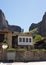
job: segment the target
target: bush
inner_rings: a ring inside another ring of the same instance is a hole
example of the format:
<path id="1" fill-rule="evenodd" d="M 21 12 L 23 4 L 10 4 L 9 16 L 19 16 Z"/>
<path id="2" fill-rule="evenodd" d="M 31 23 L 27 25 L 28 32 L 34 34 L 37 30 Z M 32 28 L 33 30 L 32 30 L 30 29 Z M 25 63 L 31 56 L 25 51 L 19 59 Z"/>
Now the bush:
<path id="1" fill-rule="evenodd" d="M 37 34 L 34 38 L 34 42 L 37 42 L 45 38 L 43 37 L 42 36 Z"/>

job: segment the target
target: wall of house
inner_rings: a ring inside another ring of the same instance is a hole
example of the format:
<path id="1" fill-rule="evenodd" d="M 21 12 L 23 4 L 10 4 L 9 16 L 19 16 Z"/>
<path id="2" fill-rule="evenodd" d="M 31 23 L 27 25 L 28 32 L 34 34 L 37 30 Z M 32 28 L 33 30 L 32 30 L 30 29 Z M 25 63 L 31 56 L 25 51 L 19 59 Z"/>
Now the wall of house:
<path id="1" fill-rule="evenodd" d="M 3 52 L 3 48 L 2 47 L 3 43 L 7 36 L 7 33 L 0 32 L 0 60 L 2 60 L 3 55 L 4 57 Z M 3 34 L 3 35 L 2 36 L 2 34 Z"/>
<path id="2" fill-rule="evenodd" d="M 9 47 L 11 48 L 12 46 L 12 32 L 0 32 L 0 34 L 4 34 L 4 40 L 0 43 L 4 44 L 3 43 L 5 40 L 7 42 Z"/>
<path id="3" fill-rule="evenodd" d="M 33 43 L 33 38 L 30 36 L 18 36 L 18 45 L 32 45 Z M 19 38 L 22 38 L 22 42 L 19 41 Z M 23 38 L 25 38 L 25 42 L 23 42 Z M 28 42 L 26 42 L 26 38 L 28 38 Z M 29 38 L 31 38 L 31 42 L 29 42 Z"/>
<path id="4" fill-rule="evenodd" d="M 7 35 L 8 41 L 8 45 L 10 49 L 12 46 L 12 32 L 9 32 Z"/>

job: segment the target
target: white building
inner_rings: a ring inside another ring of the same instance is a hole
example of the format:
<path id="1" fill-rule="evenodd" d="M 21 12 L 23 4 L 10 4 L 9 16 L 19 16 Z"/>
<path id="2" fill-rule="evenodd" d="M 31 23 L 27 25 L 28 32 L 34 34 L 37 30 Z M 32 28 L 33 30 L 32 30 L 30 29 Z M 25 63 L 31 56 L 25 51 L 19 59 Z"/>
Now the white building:
<path id="1" fill-rule="evenodd" d="M 24 33 L 20 33 L 18 34 L 13 36 L 13 40 L 12 45 L 14 47 L 22 47 L 20 48 L 27 47 L 33 45 L 33 38 L 31 34 Z"/>
<path id="2" fill-rule="evenodd" d="M 32 35 L 26 34 L 22 34 L 18 35 L 18 45 L 32 45 L 33 43 L 33 39 Z"/>

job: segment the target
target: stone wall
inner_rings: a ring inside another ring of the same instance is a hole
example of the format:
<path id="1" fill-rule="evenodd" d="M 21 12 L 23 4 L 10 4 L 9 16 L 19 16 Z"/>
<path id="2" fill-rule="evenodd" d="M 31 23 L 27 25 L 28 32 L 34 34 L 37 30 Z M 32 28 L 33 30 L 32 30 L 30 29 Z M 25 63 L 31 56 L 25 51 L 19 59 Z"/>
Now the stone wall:
<path id="1" fill-rule="evenodd" d="M 13 51 L 16 53 L 15 57 L 15 61 L 21 61 L 19 62 L 24 61 L 39 61 L 46 60 L 46 49 L 45 51 L 43 50 L 32 50 L 30 51 Z"/>
<path id="2" fill-rule="evenodd" d="M 25 57 L 25 61 L 37 61 L 42 60 L 46 60 L 46 52 L 42 51 L 24 51 L 26 52 Z"/>
<path id="3" fill-rule="evenodd" d="M 38 50 L 32 50 L 30 51 L 17 51 L 16 54 L 17 55 L 16 58 L 17 61 L 41 61 L 39 60 L 43 61 L 41 60 L 46 60 L 46 51 Z"/>
<path id="4" fill-rule="evenodd" d="M 24 61 L 25 57 L 24 59 L 25 53 L 25 51 L 16 51 L 16 61 Z"/>

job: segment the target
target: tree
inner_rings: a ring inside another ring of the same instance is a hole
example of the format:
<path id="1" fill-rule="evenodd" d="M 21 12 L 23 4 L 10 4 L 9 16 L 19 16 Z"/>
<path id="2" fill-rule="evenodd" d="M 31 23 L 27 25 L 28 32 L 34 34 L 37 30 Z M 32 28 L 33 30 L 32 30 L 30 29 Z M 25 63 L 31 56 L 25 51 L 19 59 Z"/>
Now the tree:
<path id="1" fill-rule="evenodd" d="M 37 34 L 34 38 L 34 42 L 40 41 L 41 40 L 45 38 L 43 37 L 42 36 Z"/>

